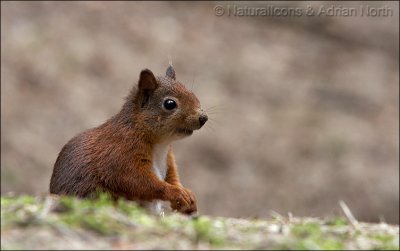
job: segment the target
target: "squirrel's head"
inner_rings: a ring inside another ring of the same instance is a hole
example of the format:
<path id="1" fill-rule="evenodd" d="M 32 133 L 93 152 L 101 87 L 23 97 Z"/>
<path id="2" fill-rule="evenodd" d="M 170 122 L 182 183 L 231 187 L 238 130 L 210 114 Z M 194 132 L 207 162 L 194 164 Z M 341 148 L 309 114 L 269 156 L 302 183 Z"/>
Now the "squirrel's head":
<path id="1" fill-rule="evenodd" d="M 207 115 L 202 109 L 199 101 L 193 92 L 187 89 L 181 82 L 177 81 L 174 67 L 168 66 L 165 76 L 155 77 L 153 73 L 147 69 L 141 71 L 134 100 L 136 113 L 136 118 L 140 120 L 147 129 L 152 131 L 152 134 L 160 141 L 170 141 L 182 138 L 191 135 L 193 131 L 199 129 L 205 124 L 208 119 Z"/>

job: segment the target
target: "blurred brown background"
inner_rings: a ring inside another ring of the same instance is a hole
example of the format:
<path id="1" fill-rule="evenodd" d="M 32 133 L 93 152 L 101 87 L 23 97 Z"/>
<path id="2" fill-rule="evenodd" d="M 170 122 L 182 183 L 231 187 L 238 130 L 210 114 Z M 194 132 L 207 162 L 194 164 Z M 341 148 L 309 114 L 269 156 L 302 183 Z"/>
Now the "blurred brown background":
<path id="1" fill-rule="evenodd" d="M 100 124 L 118 111 L 141 69 L 149 68 L 157 74 L 164 74 L 170 54 L 179 79 L 194 89 L 205 108 L 209 108 L 212 121 L 189 138 L 174 144 L 182 181 L 197 194 L 200 212 L 205 214 L 242 217 L 269 216 L 272 209 L 284 215 L 291 211 L 295 216 L 327 216 L 339 213 L 338 200 L 343 199 L 359 220 L 399 222 L 399 27 L 398 2 L 384 2 L 330 3 L 326 2 L 188 3 L 149 2 L 1 2 L 1 192 L 43 194 L 47 192 L 53 165 L 62 146 L 77 133 Z M 262 17 L 215 16 L 215 5 L 228 6 L 269 6 L 307 9 L 307 4 L 317 9 L 321 6 L 364 7 L 387 7 L 392 9 L 393 17 L 326 17 Z"/>

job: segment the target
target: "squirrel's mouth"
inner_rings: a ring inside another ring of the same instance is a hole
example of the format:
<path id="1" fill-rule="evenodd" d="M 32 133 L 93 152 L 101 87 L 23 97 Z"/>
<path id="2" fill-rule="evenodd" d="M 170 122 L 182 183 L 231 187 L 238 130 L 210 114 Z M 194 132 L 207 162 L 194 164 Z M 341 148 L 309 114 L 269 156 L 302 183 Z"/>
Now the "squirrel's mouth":
<path id="1" fill-rule="evenodd" d="M 178 134 L 191 135 L 193 132 L 194 131 L 186 128 L 179 128 L 177 129 L 176 130 L 176 131 Z"/>

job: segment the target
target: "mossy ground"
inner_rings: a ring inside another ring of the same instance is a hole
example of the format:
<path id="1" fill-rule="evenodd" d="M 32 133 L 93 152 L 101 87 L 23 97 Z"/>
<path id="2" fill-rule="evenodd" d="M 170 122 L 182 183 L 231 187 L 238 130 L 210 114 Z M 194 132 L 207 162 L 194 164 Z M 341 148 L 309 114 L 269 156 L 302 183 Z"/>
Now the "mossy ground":
<path id="1" fill-rule="evenodd" d="M 399 250 L 399 227 L 382 223 L 376 224 L 360 223 L 355 227 L 351 225 L 343 218 L 320 219 L 314 218 L 292 218 L 277 217 L 269 220 L 255 219 L 242 219 L 201 216 L 190 217 L 174 213 L 170 213 L 162 217 L 149 214 L 134 203 L 122 200 L 115 202 L 110 201 L 106 194 L 95 200 L 81 200 L 69 197 L 63 197 L 56 199 L 51 197 L 43 198 L 28 196 L 7 196 L 1 197 L 1 249 L 279 249 L 300 250 L 321 249 L 325 250 L 342 249 L 370 249 L 374 250 L 391 249 Z"/>

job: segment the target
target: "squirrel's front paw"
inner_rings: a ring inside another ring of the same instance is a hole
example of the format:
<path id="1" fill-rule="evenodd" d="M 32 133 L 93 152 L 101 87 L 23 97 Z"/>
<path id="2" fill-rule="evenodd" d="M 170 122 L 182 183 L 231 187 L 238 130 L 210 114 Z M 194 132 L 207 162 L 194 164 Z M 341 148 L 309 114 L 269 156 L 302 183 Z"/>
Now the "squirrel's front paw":
<path id="1" fill-rule="evenodd" d="M 187 214 L 191 214 L 195 212 L 197 212 L 197 201 L 195 196 L 193 192 L 190 190 L 186 188 L 182 187 L 185 192 L 190 199 L 190 204 L 189 208 L 184 208 L 186 209 L 180 212 Z"/>
<path id="2" fill-rule="evenodd" d="M 191 191 L 183 187 L 177 186 L 173 186 L 169 191 L 169 200 L 171 204 L 171 208 L 185 214 L 190 214 L 197 211 L 196 199 Z"/>

